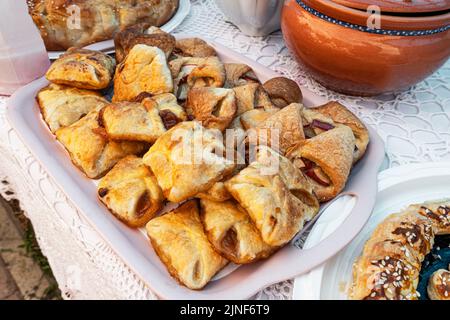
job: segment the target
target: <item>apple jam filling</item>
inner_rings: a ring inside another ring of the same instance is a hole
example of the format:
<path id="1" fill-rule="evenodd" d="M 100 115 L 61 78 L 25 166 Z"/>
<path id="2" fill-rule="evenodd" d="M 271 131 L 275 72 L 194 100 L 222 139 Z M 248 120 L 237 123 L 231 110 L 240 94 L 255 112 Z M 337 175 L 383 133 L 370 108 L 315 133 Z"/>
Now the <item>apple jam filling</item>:
<path id="1" fill-rule="evenodd" d="M 294 161 L 294 165 L 299 168 L 300 168 L 303 173 L 309 178 L 315 182 L 322 186 L 327 187 L 331 185 L 331 180 L 318 165 L 314 162 L 305 158 L 301 158 L 299 159 L 295 159 Z"/>
<path id="2" fill-rule="evenodd" d="M 305 125 L 304 128 L 304 133 L 306 138 L 312 138 L 319 134 L 330 130 L 335 128 L 335 126 L 329 123 L 315 119 L 310 123 Z"/>

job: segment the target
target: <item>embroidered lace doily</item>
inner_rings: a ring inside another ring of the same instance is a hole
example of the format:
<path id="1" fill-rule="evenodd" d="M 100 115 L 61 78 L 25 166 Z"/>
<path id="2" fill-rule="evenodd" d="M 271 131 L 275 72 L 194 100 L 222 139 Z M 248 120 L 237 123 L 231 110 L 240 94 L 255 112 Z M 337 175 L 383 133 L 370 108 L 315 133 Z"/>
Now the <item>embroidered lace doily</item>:
<path id="1" fill-rule="evenodd" d="M 6 119 L 5 110 L 6 98 L 0 98 L 0 169 L 1 183 L 0 193 L 7 198 L 17 198 L 33 224 L 41 247 L 48 259 L 64 297 L 68 299 L 152 299 L 157 298 L 146 285 L 130 271 L 124 263 L 100 237 L 71 204 L 20 140 Z M 450 62 L 424 81 L 411 88 L 407 91 L 375 98 L 362 98 L 345 96 L 327 90 L 309 77 L 298 65 L 285 47 L 280 31 L 262 39 L 245 36 L 222 15 L 212 0 L 193 0 L 191 14 L 175 32 L 202 35 L 209 37 L 297 81 L 317 94 L 346 103 L 352 103 L 357 106 L 353 111 L 369 124 L 376 128 L 386 144 L 387 166 L 395 166 L 407 163 L 450 160 Z M 292 281 L 286 281 L 266 288 L 254 298 L 289 299 L 292 294 Z"/>

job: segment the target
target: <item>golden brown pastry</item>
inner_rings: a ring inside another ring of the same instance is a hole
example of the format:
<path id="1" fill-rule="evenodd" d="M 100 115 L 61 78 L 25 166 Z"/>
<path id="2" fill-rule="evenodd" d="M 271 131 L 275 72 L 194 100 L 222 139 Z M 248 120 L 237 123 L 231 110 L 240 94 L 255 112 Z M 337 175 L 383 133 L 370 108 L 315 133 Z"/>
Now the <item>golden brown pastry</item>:
<path id="1" fill-rule="evenodd" d="M 55 84 L 51 84 L 40 90 L 37 95 L 37 101 L 44 120 L 47 124 L 49 128 L 53 133 L 60 128 L 68 126 L 77 121 L 93 110 L 99 108 L 108 104 L 109 102 L 101 96 L 98 92 Z"/>
<path id="2" fill-rule="evenodd" d="M 126 101 L 132 101 L 142 93 L 149 93 L 153 95 L 173 92 L 173 82 L 164 52 L 160 49 L 156 47 L 151 47 L 144 44 L 138 44 L 132 48 L 124 61 L 117 66 L 116 74 L 114 80 L 114 91 L 113 102 Z"/>
<path id="3" fill-rule="evenodd" d="M 51 82 L 66 85 L 83 89 L 103 89 L 109 86 L 113 78 L 114 70 L 116 65 L 114 59 L 102 52 L 76 48 L 72 48 L 62 55 L 51 65 L 46 74 L 46 78 Z"/>
<path id="4" fill-rule="evenodd" d="M 110 141 L 107 136 L 105 129 L 101 127 L 98 120 L 99 116 L 98 110 L 94 110 L 78 121 L 67 127 L 61 128 L 56 131 L 56 137 L 62 143 L 69 153 L 72 161 L 77 167 L 85 173 L 88 178 L 95 179 L 100 178 L 104 175 L 121 159 L 128 155 L 136 155 L 144 152 L 145 144 L 136 142 L 120 142 Z"/>
<path id="5" fill-rule="evenodd" d="M 256 160 L 225 183 L 227 189 L 237 201 L 249 214 L 261 234 L 263 241 L 272 246 L 282 246 L 291 240 L 302 228 L 305 222 L 311 220 L 318 211 L 319 207 L 318 201 L 313 194 L 312 187 L 299 170 L 294 167 L 290 161 L 269 148 L 264 146 L 257 146 L 256 151 Z"/>
<path id="6" fill-rule="evenodd" d="M 217 182 L 232 172 L 235 166 L 233 161 L 229 160 L 224 157 L 224 146 L 221 132 L 217 130 L 206 129 L 199 123 L 195 121 L 182 122 L 165 133 L 159 138 L 144 157 L 144 163 L 149 166 L 155 174 L 165 196 L 169 201 L 176 202 L 180 202 L 196 195 L 209 189 Z"/>
<path id="7" fill-rule="evenodd" d="M 293 162 L 295 166 L 305 174 L 312 185 L 315 192 L 320 202 L 325 202 L 334 198 L 343 190 L 347 181 L 353 162 L 353 153 L 355 145 L 355 139 L 351 129 L 345 126 L 341 126 L 334 129 L 327 131 L 312 138 L 303 141 L 288 151 L 286 156 Z"/>
<path id="8" fill-rule="evenodd" d="M 196 195 L 196 198 L 209 200 L 212 201 L 219 202 L 223 202 L 231 199 L 232 198 L 231 194 L 227 190 L 223 181 L 219 181 L 214 184 L 211 188 L 206 191 L 200 193 Z"/>
<path id="9" fill-rule="evenodd" d="M 254 225 L 249 216 L 242 207 L 234 201 L 218 202 L 207 200 L 201 200 L 201 219 L 204 226 L 205 232 L 210 242 L 216 251 L 227 259 L 237 264 L 247 264 L 263 258 L 266 258 L 276 250 L 263 241 L 258 230 Z"/>
<path id="10" fill-rule="evenodd" d="M 227 260 L 222 257 L 213 249 L 204 232 L 200 219 L 197 204 L 194 199 L 185 203 L 178 208 L 169 213 L 151 220 L 146 227 L 147 232 L 155 251 L 166 267 L 171 276 L 187 287 L 195 290 L 202 289 L 214 276 L 219 271 L 227 264 Z"/>
<path id="11" fill-rule="evenodd" d="M 450 272 L 444 269 L 440 269 L 433 273 L 429 280 L 428 286 L 427 287 L 427 291 L 428 295 L 431 300 L 450 300 Z"/>
<path id="12" fill-rule="evenodd" d="M 197 121 L 201 122 L 204 127 L 212 129 L 216 129 L 223 131 L 228 127 L 233 119 L 237 108 L 234 90 L 221 88 L 203 87 L 205 88 L 194 88 L 188 92 L 185 108 L 188 110 Z"/>
<path id="13" fill-rule="evenodd" d="M 434 230 L 437 235 L 441 235 L 450 234 L 450 200 L 445 200 L 441 201 L 426 202 L 422 204 L 418 204 L 410 205 L 406 210 L 417 213 L 430 219 L 433 225 Z"/>
<path id="14" fill-rule="evenodd" d="M 186 57 L 195 57 L 204 58 L 212 56 L 216 56 L 217 54 L 214 48 L 206 43 L 204 40 L 197 38 L 187 38 L 183 39 L 178 39 L 176 42 L 175 48 L 173 52 L 175 58 Z"/>
<path id="15" fill-rule="evenodd" d="M 345 125 L 351 128 L 353 132 L 355 137 L 356 147 L 354 153 L 354 162 L 355 162 L 362 158 L 366 150 L 369 143 L 369 135 L 368 131 L 366 127 L 351 111 L 341 104 L 335 101 L 332 101 L 327 104 L 311 109 L 326 116 L 332 119 L 336 123 Z"/>
<path id="16" fill-rule="evenodd" d="M 302 113 L 303 118 L 302 121 L 304 128 L 305 138 L 309 139 L 321 134 L 322 133 L 333 129 L 340 126 L 334 122 L 331 118 L 318 112 L 313 108 L 303 108 Z"/>
<path id="17" fill-rule="evenodd" d="M 171 18 L 178 8 L 179 0 L 113 0 L 27 0 L 29 12 L 38 28 L 48 50 L 65 50 L 71 47 L 82 47 L 95 42 L 111 39 L 117 31 L 140 22 L 145 22 L 151 25 L 160 26 L 164 24 Z M 76 18 L 77 8 L 79 8 L 80 16 L 79 22 Z M 73 9 L 73 5 L 78 6 Z"/>
<path id="18" fill-rule="evenodd" d="M 159 209 L 161 209 L 164 201 L 163 195 L 154 175 L 148 167 L 144 165 L 142 159 L 135 156 L 127 156 L 119 161 L 101 180 L 98 187 L 98 194 L 99 198 L 115 216 L 126 224 L 131 227 L 143 227 L 149 220 L 153 218 Z"/>
<path id="19" fill-rule="evenodd" d="M 263 87 L 268 94 L 270 98 L 274 105 L 280 108 L 283 108 L 293 103 L 302 103 L 303 98 L 301 90 L 295 81 L 284 77 L 277 77 L 269 80 L 263 84 Z"/>
<path id="20" fill-rule="evenodd" d="M 183 108 L 178 105 L 176 97 L 172 94 L 162 94 L 153 97 L 144 99 L 141 103 L 131 102 L 121 102 L 109 104 L 101 110 L 100 115 L 102 123 L 109 137 L 114 140 L 143 141 L 153 143 L 164 133 L 178 123 L 186 120 L 187 116 Z"/>
<path id="21" fill-rule="evenodd" d="M 262 109 L 266 111 L 270 109 L 277 108 L 271 101 L 267 93 L 262 86 L 258 83 L 250 83 L 245 85 L 244 85 L 233 88 L 234 92 L 235 91 L 237 103 L 237 117 L 247 111 L 255 109 Z"/>
<path id="22" fill-rule="evenodd" d="M 375 230 L 365 245 L 362 254 L 356 261 L 353 267 L 353 281 L 349 298 L 357 300 L 363 299 L 378 300 L 414 300 L 420 296 L 416 290 L 419 278 L 421 263 L 432 247 L 434 242 L 434 233 L 431 222 L 427 218 L 412 212 L 405 212 L 388 216 Z"/>
<path id="23" fill-rule="evenodd" d="M 239 116 L 239 120 L 243 128 L 246 130 L 252 129 L 262 125 L 265 121 L 278 112 L 279 108 L 274 108 L 266 110 L 262 109 L 256 109 L 250 110 L 245 112 Z"/>
<path id="24" fill-rule="evenodd" d="M 233 88 L 239 86 L 245 85 L 251 83 L 259 83 L 258 79 L 252 68 L 245 64 L 233 63 L 225 63 L 224 65 L 226 74 L 226 78 L 225 87 L 228 88 Z"/>
<path id="25" fill-rule="evenodd" d="M 117 33 L 114 38 L 116 59 L 117 63 L 121 63 L 125 58 L 133 47 L 138 44 L 143 44 L 160 48 L 165 54 L 168 59 L 175 47 L 176 42 L 175 37 L 167 33 L 156 27 L 152 27 L 149 23 L 141 23 L 127 28 Z"/>
<path id="26" fill-rule="evenodd" d="M 187 96 L 187 92 L 192 88 L 207 87 L 214 87 L 218 88 L 223 87 L 225 79 L 225 71 L 222 62 L 216 57 L 208 57 L 204 58 L 192 57 L 183 57 L 171 61 L 169 63 L 172 76 L 174 80 L 174 92 L 178 99 L 185 100 Z"/>

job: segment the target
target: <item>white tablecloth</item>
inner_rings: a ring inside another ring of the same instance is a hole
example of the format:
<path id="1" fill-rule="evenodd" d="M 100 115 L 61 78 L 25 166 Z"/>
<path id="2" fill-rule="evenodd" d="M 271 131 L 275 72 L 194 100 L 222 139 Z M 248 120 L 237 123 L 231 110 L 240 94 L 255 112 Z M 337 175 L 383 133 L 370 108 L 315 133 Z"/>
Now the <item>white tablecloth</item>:
<path id="1" fill-rule="evenodd" d="M 6 98 L 0 98 L 0 157 L 1 193 L 5 198 L 19 198 L 22 207 L 32 222 L 40 245 L 50 264 L 64 297 L 70 299 L 148 299 L 156 297 L 146 285 L 130 271 L 124 263 L 81 216 L 19 139 L 5 117 Z M 298 65 L 285 47 L 281 33 L 276 33 L 264 38 L 247 37 L 226 20 L 211 0 L 193 0 L 191 14 L 175 32 L 207 36 L 297 81 L 311 90 L 330 99 L 353 103 L 358 107 L 353 111 L 369 124 L 375 127 L 386 143 L 388 167 L 407 163 L 450 160 L 450 62 L 430 77 L 407 91 L 375 98 L 348 97 L 327 90 L 312 80 Z M 287 299 L 291 297 L 292 281 L 286 281 L 267 288 L 258 294 L 257 298 Z"/>

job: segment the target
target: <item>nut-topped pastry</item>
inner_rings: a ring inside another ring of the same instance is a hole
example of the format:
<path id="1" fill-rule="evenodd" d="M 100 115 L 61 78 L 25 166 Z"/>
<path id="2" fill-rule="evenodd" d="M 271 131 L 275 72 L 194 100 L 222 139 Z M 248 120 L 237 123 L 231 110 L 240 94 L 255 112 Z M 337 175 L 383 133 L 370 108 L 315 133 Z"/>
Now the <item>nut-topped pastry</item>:
<path id="1" fill-rule="evenodd" d="M 431 276 L 427 287 L 427 291 L 428 295 L 431 300 L 450 300 L 450 271 L 444 269 L 440 269 L 435 272 Z"/>
<path id="2" fill-rule="evenodd" d="M 442 201 L 426 202 L 422 204 L 418 204 L 410 205 L 406 210 L 417 213 L 430 219 L 432 223 L 435 230 L 436 234 L 440 235 L 443 234 L 450 234 L 450 200 L 444 200 Z"/>

